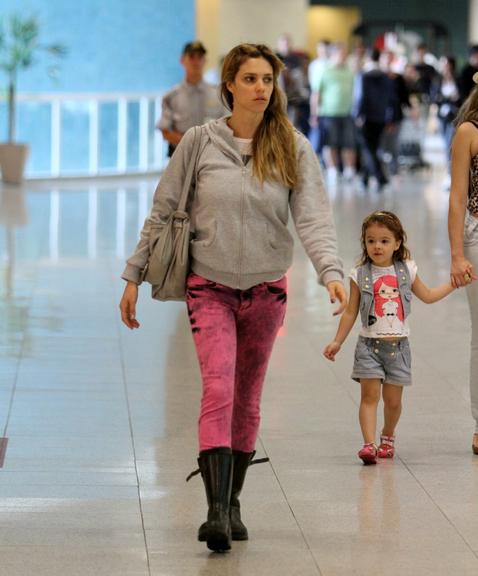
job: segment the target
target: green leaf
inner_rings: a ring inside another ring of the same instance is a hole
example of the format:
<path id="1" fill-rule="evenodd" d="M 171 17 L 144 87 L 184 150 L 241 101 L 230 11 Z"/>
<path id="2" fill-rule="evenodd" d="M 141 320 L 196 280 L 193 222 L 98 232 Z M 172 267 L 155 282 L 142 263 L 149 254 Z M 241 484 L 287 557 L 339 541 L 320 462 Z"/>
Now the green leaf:
<path id="1" fill-rule="evenodd" d="M 0 21 L 0 72 L 4 72 L 8 79 L 8 83 L 12 86 L 11 98 L 15 103 L 16 95 L 16 81 L 17 75 L 21 70 L 26 70 L 36 64 L 38 54 L 43 52 L 54 58 L 64 57 L 68 52 L 66 46 L 60 43 L 40 44 L 40 21 L 34 16 L 25 17 L 18 14 L 13 14 L 9 17 L 3 17 Z M 53 78 L 59 76 L 56 68 L 49 68 L 46 73 Z M 14 121 L 9 117 L 9 134 L 13 134 Z"/>

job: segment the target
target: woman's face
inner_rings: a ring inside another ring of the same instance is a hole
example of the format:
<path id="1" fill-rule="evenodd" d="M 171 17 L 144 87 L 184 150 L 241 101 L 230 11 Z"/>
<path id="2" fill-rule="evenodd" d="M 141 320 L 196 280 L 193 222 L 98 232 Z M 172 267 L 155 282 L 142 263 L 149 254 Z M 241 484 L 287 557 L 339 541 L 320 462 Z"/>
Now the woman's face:
<path id="1" fill-rule="evenodd" d="M 250 58 L 241 65 L 233 81 L 227 83 L 227 89 L 233 94 L 233 108 L 234 112 L 241 110 L 249 112 L 263 114 L 268 107 L 273 90 L 274 83 L 272 67 L 268 61 L 260 57 L 258 58 Z"/>

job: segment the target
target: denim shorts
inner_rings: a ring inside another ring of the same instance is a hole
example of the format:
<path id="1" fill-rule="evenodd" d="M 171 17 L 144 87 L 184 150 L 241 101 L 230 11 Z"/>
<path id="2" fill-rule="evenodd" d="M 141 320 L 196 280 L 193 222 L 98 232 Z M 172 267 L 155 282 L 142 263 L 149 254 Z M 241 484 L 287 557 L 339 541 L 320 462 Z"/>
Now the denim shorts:
<path id="1" fill-rule="evenodd" d="M 404 386 L 408 386 L 412 384 L 411 375 L 411 353 L 408 338 L 405 338 L 394 341 L 377 338 L 378 339 L 359 336 L 355 351 L 352 379 L 359 381 L 362 379 L 380 379 L 383 383 Z"/>
<path id="2" fill-rule="evenodd" d="M 336 148 L 354 148 L 356 144 L 356 131 L 354 122 L 351 116 L 326 117 L 326 116 L 321 118 L 320 122 L 323 128 L 324 138 L 324 145 Z"/>

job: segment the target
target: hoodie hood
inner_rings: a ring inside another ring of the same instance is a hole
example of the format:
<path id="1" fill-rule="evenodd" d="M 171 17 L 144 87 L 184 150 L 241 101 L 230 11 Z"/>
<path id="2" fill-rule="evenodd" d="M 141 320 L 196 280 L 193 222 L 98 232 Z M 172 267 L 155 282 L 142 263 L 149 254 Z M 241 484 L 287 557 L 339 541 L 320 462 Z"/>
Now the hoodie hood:
<path id="1" fill-rule="evenodd" d="M 210 139 L 216 147 L 229 157 L 239 164 L 244 164 L 240 153 L 234 140 L 234 134 L 232 129 L 228 126 L 227 121 L 230 116 L 230 114 L 219 119 L 213 120 L 204 125 L 204 127 Z"/>

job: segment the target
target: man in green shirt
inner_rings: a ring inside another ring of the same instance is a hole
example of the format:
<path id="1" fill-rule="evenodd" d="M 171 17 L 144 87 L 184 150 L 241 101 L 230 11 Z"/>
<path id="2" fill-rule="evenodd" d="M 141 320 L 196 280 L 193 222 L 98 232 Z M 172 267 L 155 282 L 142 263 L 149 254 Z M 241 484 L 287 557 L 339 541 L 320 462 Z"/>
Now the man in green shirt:
<path id="1" fill-rule="evenodd" d="M 322 126 L 324 135 L 324 157 L 328 173 L 329 182 L 334 183 L 337 177 L 337 169 L 339 165 L 339 151 L 342 151 L 343 174 L 346 180 L 350 180 L 354 177 L 356 159 L 355 148 L 356 138 L 352 112 L 354 81 L 354 75 L 347 65 L 347 50 L 343 44 L 337 44 L 332 48 L 331 64 L 323 70 L 317 85 L 318 109 L 318 119 Z"/>

